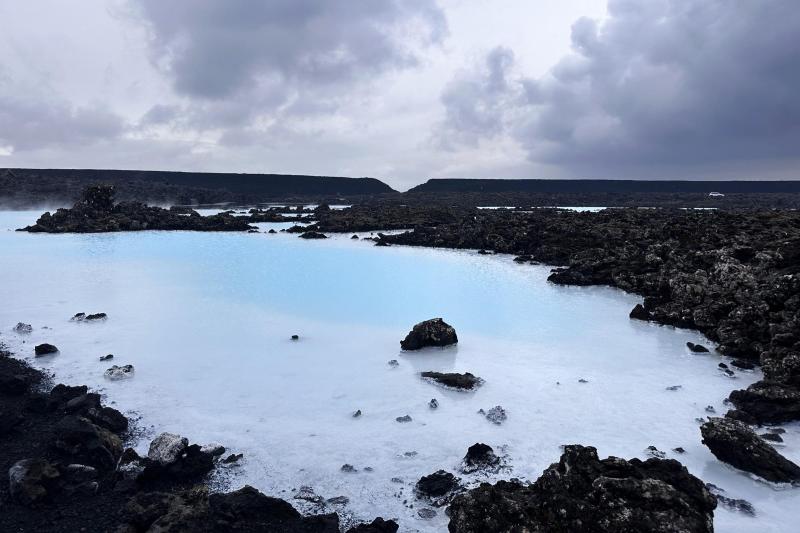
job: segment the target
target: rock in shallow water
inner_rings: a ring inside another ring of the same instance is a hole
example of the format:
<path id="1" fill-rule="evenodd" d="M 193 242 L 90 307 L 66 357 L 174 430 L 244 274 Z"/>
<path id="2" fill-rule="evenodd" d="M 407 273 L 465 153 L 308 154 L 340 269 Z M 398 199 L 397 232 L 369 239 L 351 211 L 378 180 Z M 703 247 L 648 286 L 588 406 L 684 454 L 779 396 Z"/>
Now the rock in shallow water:
<path id="1" fill-rule="evenodd" d="M 494 452 L 493 448 L 483 443 L 476 443 L 468 448 L 467 452 L 463 460 L 463 466 L 462 470 L 466 473 L 470 473 L 475 471 L 493 468 L 500 464 L 500 460 Z"/>
<path id="2" fill-rule="evenodd" d="M 416 324 L 404 339 L 400 342 L 402 350 L 418 350 L 425 347 L 442 347 L 458 343 L 457 335 L 453 327 L 444 322 L 442 318 L 434 318 Z"/>
<path id="3" fill-rule="evenodd" d="M 659 532 L 711 533 L 713 529 L 713 511 L 717 503 L 700 480 L 691 475 L 681 464 L 674 460 L 650 459 L 643 461 L 636 459 L 628 461 L 615 457 L 599 460 L 595 448 L 577 445 L 566 446 L 559 462 L 551 465 L 535 483 L 528 486 L 516 481 L 500 481 L 493 485 L 486 483 L 453 499 L 447 512 L 450 517 L 449 532 L 454 533 L 560 532 L 566 533 Z"/>
<path id="4" fill-rule="evenodd" d="M 134 371 L 133 365 L 122 365 L 124 366 L 113 365 L 104 372 L 104 376 L 108 379 L 114 381 L 125 379 L 133 377 Z"/>
<path id="5" fill-rule="evenodd" d="M 784 457 L 746 425 L 740 421 L 727 418 L 712 418 L 701 426 L 703 442 L 718 459 L 740 469 L 757 475 L 769 481 L 776 482 L 800 482 L 800 467 Z"/>
<path id="6" fill-rule="evenodd" d="M 704 346 L 700 344 L 696 344 L 691 342 L 687 342 L 686 345 L 689 350 L 695 353 L 709 353 L 709 349 Z"/>
<path id="7" fill-rule="evenodd" d="M 429 475 L 421 477 L 415 487 L 416 492 L 422 496 L 430 498 L 441 498 L 456 490 L 459 486 L 458 479 L 453 474 L 443 470 L 439 470 Z"/>
<path id="8" fill-rule="evenodd" d="M 59 351 L 57 347 L 51 344 L 43 343 L 35 346 L 34 350 L 36 357 L 40 356 L 57 353 Z"/>
<path id="9" fill-rule="evenodd" d="M 13 328 L 14 332 L 21 334 L 27 334 L 31 333 L 33 329 L 31 325 L 24 323 L 20 322 Z"/>
<path id="10" fill-rule="evenodd" d="M 421 372 L 421 377 L 445 386 L 451 388 L 462 390 L 471 390 L 481 385 L 482 380 L 470 373 L 444 373 L 431 371 Z"/>

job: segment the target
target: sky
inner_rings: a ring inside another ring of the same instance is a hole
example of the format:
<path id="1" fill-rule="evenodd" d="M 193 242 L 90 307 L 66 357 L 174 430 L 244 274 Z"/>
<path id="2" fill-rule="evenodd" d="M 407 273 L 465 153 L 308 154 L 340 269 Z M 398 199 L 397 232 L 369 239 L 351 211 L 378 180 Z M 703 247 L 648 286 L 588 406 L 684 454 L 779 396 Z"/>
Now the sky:
<path id="1" fill-rule="evenodd" d="M 129 0 L 0 0 L 0 167 L 126 168 L 160 170 L 285 173 L 376 177 L 401 190 L 435 178 L 797 179 L 800 149 L 800 10 L 794 0 Z"/>

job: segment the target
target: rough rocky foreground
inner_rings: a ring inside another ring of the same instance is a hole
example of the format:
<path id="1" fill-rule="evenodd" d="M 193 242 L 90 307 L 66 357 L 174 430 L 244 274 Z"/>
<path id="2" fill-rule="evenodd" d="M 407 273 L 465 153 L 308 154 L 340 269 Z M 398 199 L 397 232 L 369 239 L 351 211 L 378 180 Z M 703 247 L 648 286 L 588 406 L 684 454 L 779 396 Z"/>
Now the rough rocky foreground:
<path id="1" fill-rule="evenodd" d="M 734 391 L 729 397 L 736 409 L 728 415 L 750 423 L 778 423 L 800 419 L 800 213 L 796 211 L 692 211 L 676 209 L 616 209 L 582 213 L 552 209 L 535 209 L 529 212 L 434 206 L 375 205 L 317 213 L 318 221 L 310 230 L 330 232 L 347 232 L 406 227 L 411 230 L 397 235 L 380 235 L 378 244 L 476 249 L 517 255 L 517 262 L 538 262 L 559 266 L 549 277 L 550 282 L 568 285 L 609 285 L 644 296 L 644 303 L 636 308 L 631 317 L 700 331 L 716 344 L 719 352 L 739 359 L 739 369 L 752 362 L 761 364 L 765 379 L 743 390 Z"/>
<path id="2" fill-rule="evenodd" d="M 129 420 L 114 408 L 102 405 L 100 395 L 88 391 L 85 386 L 51 385 L 46 375 L 11 357 L 0 348 L 0 532 L 64 532 L 164 533 L 171 532 L 267 532 L 340 533 L 340 524 L 338 515 L 303 516 L 286 501 L 269 497 L 250 487 L 224 494 L 209 494 L 205 484 L 208 475 L 218 464 L 238 460 L 235 454 L 222 459 L 225 449 L 219 446 L 202 447 L 176 435 L 162 434 L 152 441 L 147 457 L 141 457 L 123 444 L 129 439 Z M 395 533 L 399 527 L 394 521 L 380 519 L 348 529 L 348 533 Z"/>
<path id="3" fill-rule="evenodd" d="M 595 448 L 576 445 L 566 446 L 559 462 L 550 466 L 535 483 L 527 486 L 515 481 L 501 481 L 493 485 L 486 483 L 453 499 L 447 512 L 450 517 L 449 529 L 450 533 L 587 533 L 616 532 L 713 533 L 713 513 L 717 501 L 700 480 L 693 476 L 677 461 L 668 459 L 626 460 L 613 457 L 599 460 Z"/>

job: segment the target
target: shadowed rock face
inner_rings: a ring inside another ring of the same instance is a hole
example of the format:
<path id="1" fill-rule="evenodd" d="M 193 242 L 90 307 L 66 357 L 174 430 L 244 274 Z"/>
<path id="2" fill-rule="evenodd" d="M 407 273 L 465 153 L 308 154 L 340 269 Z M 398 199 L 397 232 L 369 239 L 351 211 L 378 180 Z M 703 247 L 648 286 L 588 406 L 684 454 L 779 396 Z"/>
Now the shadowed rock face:
<path id="1" fill-rule="evenodd" d="M 458 339 L 454 328 L 443 321 L 443 318 L 434 318 L 416 324 L 406 338 L 400 342 L 402 350 L 418 350 L 425 347 L 442 347 L 458 343 Z"/>
<path id="2" fill-rule="evenodd" d="M 651 459 L 644 461 L 633 459 L 629 461 L 612 457 L 599 461 L 595 448 L 577 445 L 566 446 L 559 462 L 550 466 L 534 484 L 526 485 L 513 481 L 500 481 L 493 485 L 486 483 L 475 489 L 455 497 L 447 511 L 450 518 L 449 529 L 450 533 L 588 533 L 629 531 L 642 532 L 660 532 L 711 533 L 713 529 L 713 512 L 717 502 L 700 480 L 691 475 L 679 462 L 673 460 Z"/>
<path id="3" fill-rule="evenodd" d="M 800 467 L 779 454 L 774 448 L 742 422 L 726 418 L 712 418 L 701 426 L 703 442 L 718 459 L 730 464 L 735 467 L 760 476 L 769 481 L 778 482 L 800 482 Z"/>
<path id="4" fill-rule="evenodd" d="M 21 231 L 56 233 L 86 233 L 153 230 L 233 231 L 244 231 L 252 229 L 246 218 L 236 217 L 226 213 L 204 217 L 192 210 L 175 208 L 165 209 L 134 202 L 114 203 L 114 186 L 90 186 L 84 192 L 81 199 L 70 209 L 59 209 L 53 214 L 46 212 L 37 220 L 36 224 L 26 227 Z"/>

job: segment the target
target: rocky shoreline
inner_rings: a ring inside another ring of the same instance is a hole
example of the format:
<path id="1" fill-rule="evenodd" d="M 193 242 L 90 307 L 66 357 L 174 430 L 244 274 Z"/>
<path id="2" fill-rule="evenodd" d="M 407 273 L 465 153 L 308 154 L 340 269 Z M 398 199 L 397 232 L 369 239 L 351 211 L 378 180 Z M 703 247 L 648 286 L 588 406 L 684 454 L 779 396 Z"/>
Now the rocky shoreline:
<path id="1" fill-rule="evenodd" d="M 89 391 L 85 386 L 52 385 L 51 377 L 17 359 L 0 346 L 0 530 L 19 532 L 108 532 L 113 533 L 266 531 L 340 533 L 339 515 L 333 513 L 304 517 L 286 500 L 269 497 L 249 486 L 229 493 L 210 493 L 206 484 L 209 473 L 220 465 L 237 461 L 241 456 L 234 454 L 224 457 L 225 449 L 220 445 L 198 446 L 179 436 L 163 433 L 154 439 L 145 458 L 124 444 L 133 438 L 132 422 L 115 408 L 102 405 L 100 395 Z M 396 522 L 377 518 L 372 522 L 351 527 L 347 533 L 396 533 Z"/>
<path id="2" fill-rule="evenodd" d="M 735 358 L 730 367 L 721 361 L 720 367 L 729 377 L 760 364 L 765 379 L 745 389 L 732 392 L 727 402 L 734 407 L 722 418 L 709 419 L 697 434 L 719 460 L 773 482 L 800 483 L 800 468 L 782 457 L 767 440 L 780 439 L 778 432 L 759 435 L 749 427 L 800 420 L 800 214 L 790 211 L 748 212 L 694 212 L 678 210 L 623 209 L 580 213 L 561 210 L 516 211 L 434 206 L 362 205 L 339 211 L 321 207 L 314 210 L 314 224 L 295 230 L 324 238 L 324 232 L 346 233 L 405 228 L 411 231 L 394 235 L 379 234 L 374 244 L 476 249 L 483 253 L 514 253 L 516 262 L 555 264 L 548 281 L 566 285 L 609 285 L 645 297 L 631 312 L 631 318 L 700 331 L 716 345 L 711 350 L 699 345 L 688 346 L 693 353 L 719 353 Z M 727 501 L 673 460 L 656 457 L 647 460 L 599 459 L 592 447 L 566 446 L 560 460 L 532 484 L 504 481 L 464 491 L 451 473 L 441 471 L 422 478 L 420 497 L 433 497 L 434 505 L 449 505 L 450 532 L 552 531 L 713 531 L 713 512 L 717 501 Z M 250 488 L 226 495 L 210 495 L 202 485 L 188 484 L 182 474 L 171 480 L 174 469 L 151 457 L 141 458 L 120 448 L 113 472 L 99 472 L 118 483 L 120 469 L 149 474 L 134 480 L 135 492 L 126 494 L 124 507 L 116 507 L 124 531 L 234 530 L 339 531 L 337 515 L 301 516 L 286 502 L 269 498 Z M 104 410 L 86 390 L 62 402 L 63 389 L 55 391 L 55 428 L 76 426 L 75 417 L 118 436 L 87 411 L 67 412 L 69 402 Z M 402 344 L 403 350 L 457 343 L 455 331 L 439 318 L 417 324 Z M 188 470 L 215 464 L 208 451 L 181 443 Z M 455 389 L 467 377 L 474 387 L 480 380 L 471 374 L 421 375 Z M 94 200 L 85 201 L 63 216 L 70 220 L 91 206 L 89 220 L 106 220 Z M 74 484 L 61 456 L 41 456 L 46 461 L 63 461 L 54 467 L 72 493 Z M 351 531 L 395 531 L 396 523 L 381 520 Z M 158 491 L 139 490 L 140 481 L 157 483 Z M 258 217 L 285 217 L 283 213 L 255 212 Z M 744 510 L 750 504 L 733 500 L 728 504 Z M 153 515 L 166 526 L 153 530 Z"/>
<path id="3" fill-rule="evenodd" d="M 671 326 L 698 330 L 716 344 L 716 351 L 735 358 L 736 371 L 760 363 L 765 379 L 745 389 L 732 392 L 729 399 L 735 408 L 726 415 L 751 424 L 781 423 L 800 419 L 800 238 L 800 214 L 796 211 L 694 211 L 659 209 L 616 209 L 597 212 L 576 212 L 554 209 L 525 212 L 454 207 L 406 208 L 377 205 L 320 213 L 309 231 L 350 233 L 402 227 L 408 212 L 413 211 L 416 224 L 403 234 L 379 235 L 377 244 L 471 249 L 516 255 L 518 263 L 542 263 L 556 266 L 548 279 L 554 283 L 566 285 L 609 285 L 644 297 L 644 303 L 632 310 L 631 317 Z"/>

